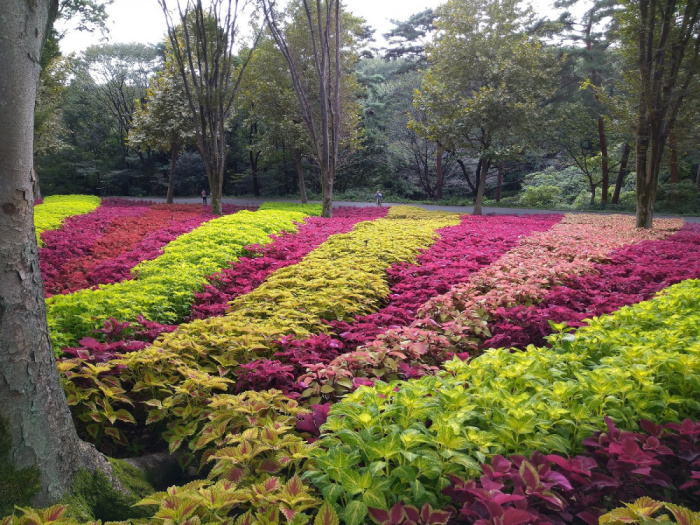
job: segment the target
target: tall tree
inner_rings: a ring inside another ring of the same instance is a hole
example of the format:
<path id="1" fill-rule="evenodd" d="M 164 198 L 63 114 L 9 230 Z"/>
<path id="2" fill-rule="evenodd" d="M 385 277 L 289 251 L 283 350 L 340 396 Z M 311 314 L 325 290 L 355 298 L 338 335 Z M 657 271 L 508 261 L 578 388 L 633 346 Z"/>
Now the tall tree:
<path id="1" fill-rule="evenodd" d="M 520 151 L 537 136 L 532 124 L 538 121 L 540 109 L 554 91 L 559 63 L 543 49 L 538 41 L 527 34 L 526 25 L 529 20 L 529 13 L 520 9 L 515 0 L 452 0 L 438 10 L 438 35 L 428 50 L 430 68 L 424 77 L 422 89 L 416 93 L 414 104 L 428 115 L 426 124 L 413 120 L 411 125 L 422 134 L 441 144 L 447 150 L 465 148 L 481 161 L 474 212 L 480 215 L 488 171 L 494 161 L 503 160 Z"/>
<path id="2" fill-rule="evenodd" d="M 129 44 L 111 44 L 88 47 L 83 54 L 82 62 L 90 77 L 94 79 L 99 99 L 107 113 L 111 115 L 122 149 L 122 155 L 125 160 L 129 152 L 128 134 L 132 127 L 132 117 L 136 108 L 136 102 L 145 96 L 150 79 L 161 65 L 161 58 L 156 46 L 136 43 Z M 148 160 L 141 151 L 137 151 L 142 165 L 146 165 Z"/>
<path id="3" fill-rule="evenodd" d="M 341 20 L 342 7 L 340 0 L 301 0 L 291 5 L 290 16 L 287 20 L 277 9 L 274 0 L 261 0 L 265 19 L 271 34 L 287 62 L 291 78 L 299 103 L 302 120 L 306 124 L 320 169 L 323 211 L 322 216 L 331 218 L 333 189 L 338 161 L 341 136 L 342 106 L 341 102 L 342 50 L 343 46 Z M 308 32 L 311 43 L 311 54 L 304 60 L 294 52 L 290 31 L 296 27 L 289 19 L 304 20 L 303 29 Z M 304 68 L 310 68 L 315 72 L 316 82 L 310 85 L 303 77 Z"/>
<path id="4" fill-rule="evenodd" d="M 181 76 L 190 109 L 197 147 L 204 162 L 210 187 L 212 212 L 218 215 L 222 213 L 222 196 L 225 167 L 227 122 L 233 114 L 236 95 L 251 53 L 245 52 L 241 63 L 237 65 L 237 57 L 234 53 L 234 44 L 240 40 L 238 22 L 239 0 L 212 0 L 206 10 L 200 0 L 188 0 L 184 6 L 177 2 L 177 25 L 168 9 L 166 0 L 158 0 L 166 19 L 173 58 Z"/>
<path id="5" fill-rule="evenodd" d="M 0 33 L 6 37 L 0 40 L 0 127 L 6 135 L 0 143 L 0 290 L 0 441 L 6 454 L 1 460 L 13 469 L 35 476 L 38 491 L 33 501 L 35 505 L 45 505 L 59 498 L 69 490 L 76 472 L 82 468 L 92 470 L 99 469 L 111 474 L 111 468 L 105 458 L 93 448 L 78 439 L 60 382 L 46 320 L 43 287 L 39 270 L 37 245 L 34 231 L 32 178 L 33 116 L 40 71 L 40 58 L 44 38 L 58 7 L 56 0 L 0 0 Z"/>
<path id="6" fill-rule="evenodd" d="M 613 77 L 609 66 L 608 49 L 617 41 L 615 33 L 617 27 L 615 14 L 619 7 L 617 0 L 595 0 L 577 21 L 568 11 L 561 19 L 565 26 L 562 37 L 582 45 L 565 48 L 570 59 L 576 60 L 582 64 L 577 68 L 585 71 L 587 83 L 592 89 L 594 100 L 589 106 L 596 120 L 598 137 L 597 141 L 601 155 L 600 164 L 602 193 L 601 202 L 607 204 L 610 173 L 609 148 L 605 117 L 606 110 L 601 91 L 610 84 Z M 557 7 L 568 7 L 575 4 L 575 0 L 561 0 L 556 3 Z"/>
<path id="7" fill-rule="evenodd" d="M 626 0 L 624 4 L 626 9 L 622 16 L 624 43 L 636 57 L 640 87 L 638 99 L 636 137 L 636 188 L 637 198 L 636 221 L 637 227 L 651 228 L 662 160 L 667 139 L 673 129 L 685 98 L 700 64 L 700 0 Z"/>
<path id="8" fill-rule="evenodd" d="M 172 60 L 172 54 L 168 54 L 169 58 L 166 62 L 164 69 L 151 79 L 144 102 L 136 100 L 136 108 L 132 118 L 132 127 L 128 136 L 128 141 L 131 146 L 137 148 L 152 148 L 159 151 L 170 153 L 170 167 L 166 203 L 173 203 L 175 169 L 179 155 L 183 147 L 193 142 L 194 134 L 192 127 L 192 117 L 182 79 Z"/>

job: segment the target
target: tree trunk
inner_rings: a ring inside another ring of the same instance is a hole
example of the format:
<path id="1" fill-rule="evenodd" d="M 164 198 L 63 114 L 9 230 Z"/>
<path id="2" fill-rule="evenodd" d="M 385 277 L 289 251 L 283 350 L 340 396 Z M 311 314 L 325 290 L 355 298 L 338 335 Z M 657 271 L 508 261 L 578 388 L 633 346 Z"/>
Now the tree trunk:
<path id="1" fill-rule="evenodd" d="M 670 181 L 673 185 L 679 183 L 678 163 L 678 159 L 676 143 L 676 136 L 674 132 L 671 132 L 669 136 L 670 162 Z"/>
<path id="2" fill-rule="evenodd" d="M 295 161 L 299 184 L 300 198 L 302 204 L 306 204 L 308 201 L 305 182 L 303 169 L 302 164 L 302 155 L 300 149 L 295 149 Z"/>
<path id="3" fill-rule="evenodd" d="M 321 170 L 322 184 L 322 217 L 331 218 L 332 216 L 332 197 L 334 181 L 334 174 L 329 171 L 325 175 Z"/>
<path id="4" fill-rule="evenodd" d="M 604 206 L 608 201 L 609 179 L 609 168 L 607 144 L 604 121 L 603 116 L 598 116 L 598 128 L 600 145 L 601 149 L 602 163 L 601 167 L 602 173 L 602 189 L 601 202 Z"/>
<path id="5" fill-rule="evenodd" d="M 597 185 L 591 185 L 591 195 L 590 204 L 592 207 L 595 203 L 595 197 Z"/>
<path id="6" fill-rule="evenodd" d="M 259 197 L 260 195 L 260 188 L 258 172 L 258 165 L 259 153 L 254 155 L 252 151 L 249 151 L 249 158 L 251 165 L 252 182 L 253 188 L 253 192 L 254 196 Z"/>
<path id="7" fill-rule="evenodd" d="M 660 133 L 652 129 L 650 133 L 638 133 L 636 166 L 637 172 L 637 199 L 636 226 L 650 229 L 653 225 L 653 214 L 658 185 L 658 180 L 665 139 Z"/>
<path id="8" fill-rule="evenodd" d="M 670 196 L 673 203 L 677 203 L 679 199 L 678 191 L 676 186 L 679 182 L 678 163 L 678 157 L 676 143 L 676 137 L 674 132 L 669 133 L 669 142 L 670 156 L 669 154 L 670 172 L 671 194 Z"/>
<path id="9" fill-rule="evenodd" d="M 482 215 L 482 207 L 483 197 L 485 189 L 486 178 L 489 170 L 490 162 L 488 159 L 480 159 L 481 168 L 478 181 L 478 188 L 474 208 L 473 215 Z"/>
<path id="10" fill-rule="evenodd" d="M 700 190 L 700 165 L 699 163 L 696 175 L 696 187 L 699 192 Z"/>
<path id="11" fill-rule="evenodd" d="M 436 153 L 436 168 L 437 172 L 436 177 L 436 199 L 441 200 L 443 196 L 443 180 L 444 182 L 443 171 L 442 158 L 443 152 L 442 148 L 438 145 Z"/>
<path id="12" fill-rule="evenodd" d="M 468 185 L 472 193 L 475 194 L 476 192 L 476 188 L 471 181 L 469 173 L 462 159 L 457 158 L 456 161 L 461 168 Z M 477 174 L 478 174 L 480 168 L 477 168 Z M 481 162 L 479 161 L 479 167 Z"/>
<path id="13" fill-rule="evenodd" d="M 503 163 L 499 161 L 498 168 L 497 188 L 496 193 L 496 202 L 500 202 L 501 198 L 502 187 L 503 181 Z"/>
<path id="14" fill-rule="evenodd" d="M 33 197 L 35 201 L 36 200 L 41 199 L 41 193 L 39 179 L 38 175 L 38 171 L 36 168 L 36 157 L 37 156 L 33 155 L 32 178 Z"/>
<path id="15" fill-rule="evenodd" d="M 612 200 L 612 204 L 618 204 L 622 187 L 628 171 L 627 167 L 631 150 L 629 143 L 625 142 L 619 170 L 616 182 L 614 193 Z"/>
<path id="16" fill-rule="evenodd" d="M 171 152 L 170 169 L 168 183 L 168 187 L 166 201 L 167 204 L 172 204 L 174 195 L 174 182 L 176 166 L 179 155 L 179 145 L 176 141 L 171 143 Z"/>
<path id="17" fill-rule="evenodd" d="M 40 69 L 39 62 L 43 39 L 57 7 L 57 1 L 0 0 L 0 42 L 0 127 L 4 134 L 0 149 L 0 440 L 8 440 L 9 449 L 2 461 L 19 470 L 36 470 L 40 487 L 32 502 L 36 506 L 46 506 L 69 492 L 75 472 L 81 468 L 103 470 L 111 479 L 111 467 L 104 457 L 91 446 L 79 440 L 61 386 L 47 326 L 42 282 L 39 269 L 38 251 L 34 229 L 32 176 L 33 162 L 33 116 Z"/>

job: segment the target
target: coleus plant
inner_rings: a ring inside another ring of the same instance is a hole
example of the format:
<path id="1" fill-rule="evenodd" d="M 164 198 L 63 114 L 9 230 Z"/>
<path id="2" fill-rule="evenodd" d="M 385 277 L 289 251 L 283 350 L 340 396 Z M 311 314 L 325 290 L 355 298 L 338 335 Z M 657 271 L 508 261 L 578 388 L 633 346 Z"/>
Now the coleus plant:
<path id="1" fill-rule="evenodd" d="M 583 319 L 612 312 L 623 306 L 647 300 L 659 291 L 673 284 L 687 279 L 700 278 L 700 225 L 686 224 L 679 232 L 665 239 L 642 242 L 621 248 L 613 252 L 606 263 L 595 263 L 592 273 L 576 277 L 559 286 L 551 288 L 540 304 L 529 306 L 520 305 L 508 308 L 499 308 L 493 313 L 490 328 L 492 337 L 484 342 L 484 347 L 514 347 L 523 348 L 529 344 L 541 345 L 550 331 L 550 322 L 565 322 L 570 326 L 583 326 Z"/>
<path id="2" fill-rule="evenodd" d="M 361 388 L 331 407 L 317 454 L 318 469 L 307 474 L 320 489 L 331 494 L 343 509 L 353 501 L 363 502 L 366 491 L 402 495 L 402 502 L 419 506 L 427 502 L 436 507 L 446 505 L 442 491 L 452 474 L 469 478 L 479 474 L 478 464 L 495 455 L 518 454 L 525 456 L 538 449 L 546 454 L 579 452 L 582 440 L 598 430 L 604 414 L 630 429 L 643 417 L 653 418 L 656 422 L 681 419 L 697 412 L 697 384 L 700 373 L 700 357 L 697 353 L 697 325 L 700 320 L 697 291 L 700 281 L 684 281 L 653 300 L 590 321 L 590 325 L 570 334 L 562 327 L 552 348 L 529 348 L 526 353 L 491 350 L 467 363 L 455 359 L 443 365 L 448 372 L 411 381 L 384 383 L 376 380 L 373 388 Z M 372 489 L 358 490 L 357 478 L 370 479 Z"/>

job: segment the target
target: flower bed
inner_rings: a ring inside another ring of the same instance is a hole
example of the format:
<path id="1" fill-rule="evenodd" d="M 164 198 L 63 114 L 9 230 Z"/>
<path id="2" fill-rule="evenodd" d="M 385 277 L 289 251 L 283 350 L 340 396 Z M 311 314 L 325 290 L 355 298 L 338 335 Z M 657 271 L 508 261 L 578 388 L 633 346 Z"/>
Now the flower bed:
<path id="1" fill-rule="evenodd" d="M 95 196 L 75 195 L 70 195 L 66 196 L 54 196 L 46 197 L 42 202 L 34 207 L 34 221 L 38 246 L 42 246 L 43 242 L 41 238 L 43 232 L 58 229 L 66 218 L 70 216 L 89 213 L 99 206 L 100 202 L 100 198 Z"/>
<path id="2" fill-rule="evenodd" d="M 285 232 L 273 237 L 273 242 L 263 246 L 257 245 L 246 247 L 251 256 L 239 258 L 238 263 L 208 278 L 209 282 L 201 293 L 197 294 L 190 315 L 192 320 L 224 315 L 231 301 L 237 297 L 251 291 L 258 286 L 273 272 L 281 268 L 298 263 L 303 257 L 316 248 L 331 235 L 348 232 L 357 223 L 364 220 L 371 220 L 383 217 L 389 208 L 358 208 L 344 207 L 334 211 L 334 220 L 312 217 L 306 220 L 296 233 Z"/>
<path id="3" fill-rule="evenodd" d="M 196 407 L 206 402 L 217 389 L 227 390 L 233 379 L 246 371 L 246 364 L 257 359 L 271 357 L 273 341 L 290 333 L 301 335 L 326 329 L 326 319 L 349 319 L 377 308 L 389 292 L 384 278 L 386 268 L 396 261 L 410 261 L 422 250 L 435 241 L 435 230 L 459 221 L 454 214 L 418 214 L 422 219 L 410 218 L 410 210 L 400 210 L 403 219 L 392 219 L 390 211 L 387 219 L 363 222 L 346 234 L 335 235 L 295 266 L 279 269 L 254 291 L 235 300 L 230 313 L 225 316 L 183 324 L 175 332 L 165 335 L 148 348 L 106 364 L 103 372 L 120 367 L 118 381 L 125 385 L 132 385 L 137 402 L 145 390 L 157 397 L 158 408 L 151 410 L 148 421 L 152 423 L 165 419 L 172 422 L 167 437 L 174 451 L 184 439 L 197 433 L 198 421 L 191 421 L 187 431 L 182 430 L 181 403 Z M 70 403 L 76 406 L 76 413 L 95 412 L 85 399 L 101 399 L 100 389 L 90 385 L 88 394 L 83 379 L 97 380 L 93 369 L 84 375 L 79 362 L 66 362 L 61 366 L 77 384 L 66 384 Z M 277 375 L 268 374 L 264 379 L 267 383 L 285 380 L 279 369 Z M 177 393 L 184 377 L 191 395 L 184 397 Z M 119 443 L 125 439 L 123 431 L 116 428 Z M 262 214 L 287 212 L 256 212 Z M 123 403 L 128 397 L 121 396 Z M 147 397 L 143 401 L 154 401 Z"/>
<path id="4" fill-rule="evenodd" d="M 179 321 L 188 313 L 196 292 L 204 283 L 205 276 L 213 273 L 242 254 L 244 247 L 250 244 L 270 242 L 269 234 L 296 228 L 295 221 L 301 221 L 305 215 L 297 212 L 242 212 L 212 220 L 191 232 L 179 237 L 165 248 L 163 255 L 151 261 L 142 262 L 133 269 L 139 277 L 134 280 L 100 286 L 97 290 L 82 290 L 72 294 L 51 297 L 47 301 L 47 314 L 54 347 L 74 346 L 82 337 L 103 326 L 105 321 L 112 317 L 120 321 L 136 320 L 140 315 L 152 321 L 169 324 Z"/>
<path id="5" fill-rule="evenodd" d="M 599 515 L 638 496 L 669 497 L 695 511 L 700 426 L 691 422 L 700 404 L 700 280 L 684 280 L 698 270 L 700 229 L 691 225 L 674 234 L 680 223 L 659 221 L 662 231 L 634 231 L 629 219 L 571 216 L 550 228 L 558 218 L 460 218 L 398 206 L 384 218 L 365 222 L 314 247 L 331 229 L 350 225 L 319 226 L 339 219 L 309 219 L 296 236 L 284 233 L 260 248 L 246 250 L 241 240 L 238 255 L 259 254 L 259 259 L 245 257 L 215 278 L 217 295 L 206 306 L 219 308 L 233 298 L 229 313 L 169 328 L 140 316 L 95 325 L 88 319 L 72 358 L 58 362 L 79 433 L 112 454 L 128 454 L 134 449 L 178 451 L 180 464 L 207 469 L 208 479 L 153 495 L 142 503 L 156 506 L 151 521 L 177 515 L 194 521 L 283 522 L 374 523 L 579 522 L 595 523 Z M 179 260 L 166 255 L 139 267 L 138 279 L 157 281 L 157 272 L 195 271 L 210 264 L 208 250 L 194 260 L 188 258 L 202 242 L 223 243 L 218 231 L 179 245 Z M 484 348 L 506 335 L 517 341 L 517 315 L 529 340 L 544 340 L 548 346 L 527 345 L 524 351 Z M 587 316 L 642 299 L 677 280 L 683 280 L 657 297 L 593 319 L 576 331 L 559 320 L 578 324 Z M 104 304 L 104 316 L 131 306 Z M 129 315 L 143 312 L 144 306 L 136 303 Z M 82 322 L 92 315 L 86 302 Z M 357 219 L 369 211 L 347 212 Z M 89 327 L 101 329 L 91 340 Z M 644 500 L 634 508 L 651 509 Z"/>
<path id="6" fill-rule="evenodd" d="M 612 312 L 624 306 L 647 300 L 660 290 L 684 280 L 700 278 L 700 225 L 686 224 L 681 231 L 666 239 L 639 243 L 616 250 L 607 263 L 595 263 L 592 273 L 577 277 L 548 291 L 540 304 L 531 306 L 518 306 L 507 308 L 498 308 L 494 314 L 491 326 L 492 337 L 483 344 L 487 347 L 514 347 L 523 348 L 529 344 L 541 345 L 551 332 L 550 322 L 559 323 L 565 322 L 570 326 L 576 327 L 583 326 L 583 319 Z"/>
<path id="7" fill-rule="evenodd" d="M 535 452 L 570 454 L 578 452 L 582 441 L 600 429 L 604 414 L 625 430 L 635 430 L 640 419 L 645 418 L 654 422 L 677 421 L 696 415 L 700 394 L 696 387 L 700 378 L 700 281 L 688 281 L 669 288 L 666 293 L 652 300 L 590 321 L 590 325 L 579 329 L 573 338 L 562 334 L 551 337 L 552 348 L 528 348 L 527 353 L 493 349 L 469 362 L 455 360 L 445 364 L 447 373 L 407 382 L 376 383 L 374 388 L 362 388 L 332 407 L 321 443 L 323 450 L 317 457 L 318 469 L 309 477 L 325 493 L 333 484 L 335 500 L 344 510 L 346 523 L 361 523 L 370 506 L 386 507 L 398 502 L 443 506 L 449 502 L 441 490 L 450 483 L 450 475 L 473 477 L 480 473 L 479 463 L 497 455 L 529 455 Z M 381 493 L 385 498 L 364 499 L 365 492 Z M 363 492 L 354 489 L 367 478 L 367 486 Z"/>

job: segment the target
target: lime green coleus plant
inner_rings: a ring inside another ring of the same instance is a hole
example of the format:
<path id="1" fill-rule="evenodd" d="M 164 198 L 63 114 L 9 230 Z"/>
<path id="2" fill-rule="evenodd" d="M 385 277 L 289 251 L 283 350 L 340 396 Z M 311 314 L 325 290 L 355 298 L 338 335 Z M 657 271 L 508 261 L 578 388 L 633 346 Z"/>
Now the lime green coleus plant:
<path id="1" fill-rule="evenodd" d="M 698 416 L 700 401 L 700 280 L 691 280 L 672 287 L 654 299 L 589 321 L 589 325 L 570 335 L 563 326 L 550 340 L 551 348 L 530 347 L 524 352 L 495 348 L 469 362 L 454 360 L 445 364 L 445 373 L 405 382 L 376 383 L 374 388 L 363 387 L 332 407 L 317 456 L 318 469 L 307 474 L 328 501 L 335 503 L 349 525 L 362 523 L 369 507 L 385 509 L 398 502 L 439 507 L 448 503 L 441 490 L 449 484 L 449 474 L 472 478 L 480 473 L 479 464 L 496 455 L 531 455 L 536 449 L 544 453 L 576 454 L 583 438 L 604 427 L 603 416 L 610 416 L 619 428 L 634 431 L 640 418 L 664 423 Z"/>
<path id="2" fill-rule="evenodd" d="M 94 210 L 100 205 L 101 201 L 100 197 L 85 195 L 59 195 L 46 197 L 41 204 L 36 205 L 34 209 L 34 221 L 37 241 L 40 247 L 42 245 L 41 234 L 45 231 L 58 229 L 62 224 L 66 218 L 76 215 L 86 214 Z"/>

